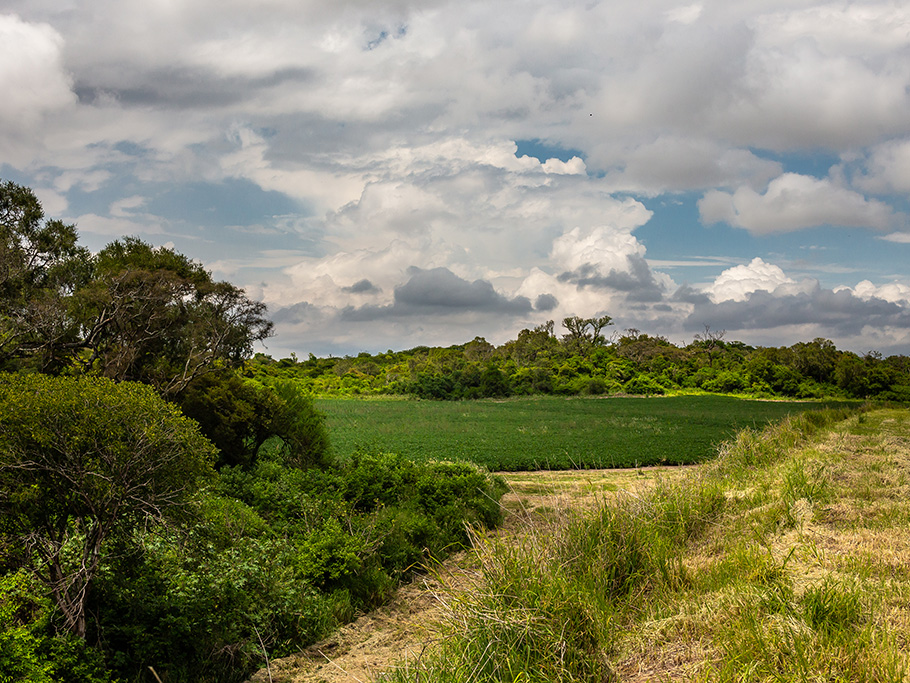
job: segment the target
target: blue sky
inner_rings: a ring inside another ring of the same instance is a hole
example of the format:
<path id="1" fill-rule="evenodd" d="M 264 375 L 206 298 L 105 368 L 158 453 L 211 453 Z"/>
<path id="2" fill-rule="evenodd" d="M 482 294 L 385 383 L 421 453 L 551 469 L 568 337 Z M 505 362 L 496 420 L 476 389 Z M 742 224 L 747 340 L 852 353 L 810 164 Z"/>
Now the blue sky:
<path id="1" fill-rule="evenodd" d="M 94 250 L 125 234 L 176 248 L 268 304 L 277 329 L 266 350 L 276 356 L 344 354 L 466 342 L 478 335 L 498 344 L 545 320 L 610 314 L 620 331 L 631 327 L 684 343 L 708 326 L 747 343 L 779 346 L 823 336 L 850 350 L 910 354 L 910 10 L 900 3 L 763 0 L 685 2 L 509 0 L 494 3 L 441 0 L 274 0 L 252 4 L 238 0 L 5 0 L 0 12 L 0 176 L 33 187 L 50 215 L 76 223 L 83 242 Z"/>

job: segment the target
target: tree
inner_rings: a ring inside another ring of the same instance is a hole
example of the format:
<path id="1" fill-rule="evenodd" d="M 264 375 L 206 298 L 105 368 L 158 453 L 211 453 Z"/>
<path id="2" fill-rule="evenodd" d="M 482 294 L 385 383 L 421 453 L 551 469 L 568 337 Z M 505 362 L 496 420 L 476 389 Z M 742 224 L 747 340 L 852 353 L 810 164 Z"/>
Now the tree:
<path id="1" fill-rule="evenodd" d="M 58 356 L 58 347 L 71 346 L 78 336 L 74 321 L 68 316 L 64 299 L 84 278 L 89 257 L 88 250 L 78 246 L 75 227 L 56 220 L 46 220 L 39 201 L 30 189 L 5 181 L 0 183 L 0 361 L 19 356 L 27 355 L 38 359 L 41 369 L 50 369 Z"/>
<path id="2" fill-rule="evenodd" d="M 136 238 L 126 238 L 110 244 L 96 256 L 91 280 L 74 295 L 84 352 L 76 361 L 86 370 L 95 370 L 109 378 L 150 383 L 163 395 L 175 395 L 200 375 L 211 370 L 218 360 L 235 367 L 252 353 L 253 343 L 268 338 L 273 324 L 264 317 L 265 305 L 247 298 L 242 290 L 226 282 L 216 282 L 198 263 L 170 249 L 154 247 Z"/>
<path id="3" fill-rule="evenodd" d="M 33 570 L 48 589 L 61 612 L 67 629 L 81 639 L 86 637 L 86 611 L 91 588 L 103 556 L 106 541 L 143 523 L 161 520 L 182 507 L 211 467 L 216 448 L 199 433 L 198 426 L 172 405 L 162 400 L 151 387 L 133 383 L 117 383 L 101 378 L 55 378 L 42 375 L 0 375 L 0 516 L 3 532 L 21 541 L 29 555 L 38 558 Z"/>
<path id="4" fill-rule="evenodd" d="M 198 421 L 201 431 L 220 449 L 216 467 L 237 466 L 248 469 L 256 463 L 260 448 L 270 439 L 277 436 L 285 463 L 297 467 L 324 466 L 327 462 L 329 446 L 323 417 L 314 407 L 312 401 L 295 382 L 273 381 L 269 387 L 243 378 L 231 371 L 223 369 L 197 378 L 176 399 L 184 414 Z"/>
<path id="5" fill-rule="evenodd" d="M 254 343 L 270 336 L 272 325 L 265 317 L 265 304 L 249 299 L 241 288 L 216 280 L 199 264 L 174 250 L 154 247 L 134 237 L 112 242 L 94 257 L 77 244 L 76 227 L 57 221 L 45 221 L 42 208 L 31 190 L 8 182 L 0 184 L 0 364 L 29 358 L 41 371 L 55 373 L 69 367 L 119 380 L 139 381 L 151 384 L 163 395 L 176 395 L 195 378 L 213 369 L 218 362 L 235 367 L 252 353 Z"/>
<path id="6" fill-rule="evenodd" d="M 564 319 L 562 324 L 567 329 L 567 334 L 563 336 L 563 342 L 570 352 L 585 355 L 592 349 L 606 344 L 606 339 L 601 333 L 604 328 L 613 324 L 611 316 L 605 315 L 600 317 L 588 318 L 582 318 L 578 316 L 571 316 Z"/>
<path id="7" fill-rule="evenodd" d="M 553 332 L 554 322 L 550 320 L 543 324 L 535 326 L 534 330 L 524 329 L 520 331 L 516 340 L 509 341 L 501 347 L 503 354 L 509 357 L 519 366 L 536 363 L 542 357 L 546 357 L 559 346 Z"/>
<path id="8" fill-rule="evenodd" d="M 707 353 L 709 366 L 713 365 L 713 361 L 716 354 L 723 350 L 724 346 L 723 340 L 726 334 L 726 330 L 712 331 L 709 324 L 704 324 L 704 333 L 695 334 L 693 346 L 698 346 L 704 349 Z"/>

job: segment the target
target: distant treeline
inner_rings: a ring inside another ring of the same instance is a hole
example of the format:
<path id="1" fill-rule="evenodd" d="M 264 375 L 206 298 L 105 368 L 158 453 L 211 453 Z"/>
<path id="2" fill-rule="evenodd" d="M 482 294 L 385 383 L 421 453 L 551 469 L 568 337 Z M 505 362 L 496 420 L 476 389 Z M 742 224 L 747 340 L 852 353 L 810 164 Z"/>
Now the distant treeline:
<path id="1" fill-rule="evenodd" d="M 686 346 L 675 345 L 662 336 L 650 336 L 632 328 L 608 338 L 602 332 L 612 321 L 608 316 L 597 318 L 567 317 L 563 322 L 566 333 L 557 337 L 553 322 L 520 331 L 517 338 L 496 347 L 480 336 L 467 343 L 441 348 L 421 346 L 404 351 L 340 357 L 277 360 L 258 353 L 247 366 L 247 375 L 260 378 L 277 377 L 304 381 L 315 395 L 365 395 L 396 394 L 431 399 L 467 399 L 544 394 L 567 395 L 593 395 L 616 394 L 654 395 L 689 390 L 767 397 L 815 398 L 830 397 L 910 401 L 910 357 L 899 355 L 885 357 L 874 351 L 861 355 L 837 349 L 832 341 L 820 338 L 786 347 L 754 347 L 738 341 L 726 341 L 724 332 L 707 329 Z"/>

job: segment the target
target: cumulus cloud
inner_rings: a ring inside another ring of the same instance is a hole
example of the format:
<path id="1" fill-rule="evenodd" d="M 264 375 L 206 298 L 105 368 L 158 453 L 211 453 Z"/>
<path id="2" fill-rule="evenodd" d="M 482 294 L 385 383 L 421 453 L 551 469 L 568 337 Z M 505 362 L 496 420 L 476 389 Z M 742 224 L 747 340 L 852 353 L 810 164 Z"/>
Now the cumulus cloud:
<path id="1" fill-rule="evenodd" d="M 410 269 L 410 278 L 404 283 L 395 288 L 394 301 L 390 306 L 363 306 L 359 308 L 347 307 L 340 312 L 340 319 L 346 322 L 363 322 L 380 319 L 390 319 L 417 316 L 444 316 L 466 314 L 476 314 L 506 316 L 515 316 L 529 313 L 532 309 L 531 302 L 525 297 L 508 298 L 493 289 L 493 285 L 484 280 L 467 281 L 446 268 L 436 268 L 425 270 L 416 267 Z"/>
<path id="2" fill-rule="evenodd" d="M 795 281 L 787 276 L 781 268 L 773 264 L 767 263 L 757 256 L 748 265 L 740 265 L 724 270 L 706 290 L 714 302 L 719 302 L 727 300 L 740 301 L 745 301 L 752 292 L 759 291 L 773 292 L 783 285 L 796 285 Z"/>
<path id="3" fill-rule="evenodd" d="M 439 313 L 462 309 L 500 313 L 527 313 L 531 308 L 531 303 L 524 297 L 509 299 L 496 292 L 490 282 L 482 280 L 468 281 L 457 276 L 445 267 L 426 270 L 415 268 L 410 269 L 410 280 L 395 289 L 394 304 L 397 310 L 404 310 L 410 314 Z"/>
<path id="4" fill-rule="evenodd" d="M 9 152 L 10 148 L 18 148 L 21 141 L 16 138 L 24 134 L 37 135 L 44 116 L 73 105 L 76 99 L 71 89 L 71 78 L 65 69 L 62 56 L 63 36 L 48 24 L 28 22 L 15 15 L 0 15 L 0 92 L 4 93 L 0 101 L 0 148 Z"/>
<path id="5" fill-rule="evenodd" d="M 700 217 L 706 224 L 722 222 L 762 235 L 792 231 L 824 225 L 885 229 L 894 223 L 894 212 L 890 206 L 878 200 L 868 199 L 856 192 L 836 185 L 829 180 L 792 173 L 785 173 L 770 182 L 763 195 L 748 187 L 740 187 L 733 193 L 715 190 L 706 193 L 698 203 Z"/>
<path id="6" fill-rule="evenodd" d="M 852 288 L 843 286 L 834 288 L 834 292 L 845 291 L 852 292 L 855 296 L 865 301 L 876 299 L 899 304 L 906 305 L 910 304 L 910 285 L 904 283 L 896 282 L 889 283 L 879 286 L 874 285 L 870 280 L 863 280 Z"/>
<path id="7" fill-rule="evenodd" d="M 422 343 L 515 333 L 511 326 L 572 314 L 619 313 L 642 322 L 679 322 L 694 309 L 812 296 L 809 282 L 797 282 L 762 259 L 723 272 L 706 287 L 678 287 L 664 270 L 704 282 L 749 252 L 742 234 L 734 255 L 725 225 L 707 230 L 691 217 L 665 208 L 676 202 L 695 202 L 705 224 L 723 223 L 765 237 L 762 254 L 784 251 L 782 234 L 820 225 L 878 229 L 891 244 L 906 242 L 905 196 L 910 187 L 910 62 L 905 58 L 909 10 L 898 3 L 738 3 L 617 0 L 609 3 L 570 3 L 547 0 L 468 4 L 447 0 L 325 3 L 278 0 L 256 5 L 235 0 L 151 4 L 137 0 L 87 0 L 71 4 L 9 0 L 15 15 L 0 16 L 0 125 L 0 151 L 16 177 L 33 180 L 52 209 L 69 211 L 88 235 L 167 234 L 196 257 L 248 279 L 248 286 L 280 313 L 279 329 L 315 344 L 390 343 L 417 335 Z M 900 294 L 857 286 L 836 296 L 874 307 Z M 518 157 L 515 140 L 538 140 L 567 154 Z M 829 177 L 812 177 L 823 164 L 802 164 L 823 151 Z M 690 243 L 707 235 L 720 238 L 700 247 Z M 870 265 L 860 277 L 881 281 Z M 662 261 L 645 261 L 645 245 Z"/>
<path id="8" fill-rule="evenodd" d="M 905 193 L 910 192 L 910 139 L 901 139 L 886 142 L 876 146 L 871 150 L 860 171 L 854 179 L 854 183 L 865 191 L 882 194 L 892 192 L 898 192 Z"/>
<path id="9" fill-rule="evenodd" d="M 652 271 L 644 258 L 645 249 L 628 228 L 602 226 L 586 230 L 575 228 L 554 240 L 550 261 L 558 273 L 557 280 L 581 288 L 591 288 L 625 293 L 628 301 L 645 302 L 659 302 L 673 283 L 666 275 Z"/>
<path id="10" fill-rule="evenodd" d="M 910 331 L 910 308 L 875 297 L 863 299 L 848 290 L 833 291 L 816 286 L 810 291 L 780 295 L 757 289 L 742 301 L 734 300 L 697 304 L 686 320 L 686 329 L 697 330 L 708 324 L 713 328 L 731 331 L 767 331 L 783 327 L 799 327 L 825 331 L 829 337 L 859 337 L 869 328 L 896 328 Z"/>
<path id="11" fill-rule="evenodd" d="M 707 187 L 736 187 L 742 185 L 754 188 L 764 187 L 767 182 L 781 173 L 782 167 L 779 162 L 761 158 L 749 150 L 731 149 L 713 140 L 693 137 L 661 136 L 655 141 L 646 143 L 628 151 L 622 170 L 611 172 L 610 177 L 620 189 L 650 193 L 677 191 L 701 190 Z"/>

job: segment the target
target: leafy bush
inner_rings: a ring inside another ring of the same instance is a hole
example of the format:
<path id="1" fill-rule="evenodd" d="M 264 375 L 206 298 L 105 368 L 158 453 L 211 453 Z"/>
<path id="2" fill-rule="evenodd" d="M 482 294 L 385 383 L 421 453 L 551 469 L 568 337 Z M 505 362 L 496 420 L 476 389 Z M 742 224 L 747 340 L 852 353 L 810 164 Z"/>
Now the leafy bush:
<path id="1" fill-rule="evenodd" d="M 635 395 L 663 395 L 665 392 L 664 388 L 659 384 L 650 375 L 642 374 L 634 377 L 623 385 L 623 392 Z"/>

